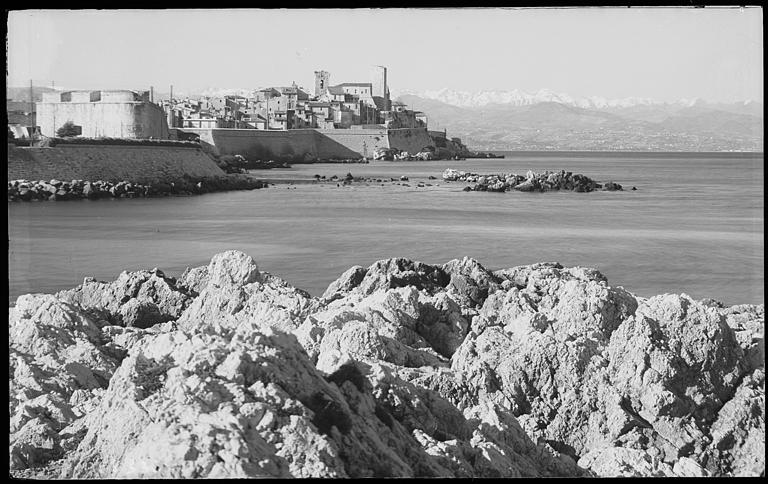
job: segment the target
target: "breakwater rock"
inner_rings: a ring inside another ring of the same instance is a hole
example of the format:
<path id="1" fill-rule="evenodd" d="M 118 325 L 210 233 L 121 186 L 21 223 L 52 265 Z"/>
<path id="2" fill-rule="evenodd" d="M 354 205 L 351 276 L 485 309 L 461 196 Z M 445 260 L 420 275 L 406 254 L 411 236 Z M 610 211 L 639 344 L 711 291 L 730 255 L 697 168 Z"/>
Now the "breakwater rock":
<path id="1" fill-rule="evenodd" d="M 444 170 L 442 176 L 445 181 L 460 181 L 474 183 L 476 185 L 466 187 L 464 191 L 481 191 L 504 192 L 510 190 L 514 190 L 526 192 L 535 191 L 568 190 L 579 192 L 589 192 L 599 189 L 610 191 L 623 190 L 622 185 L 612 182 L 602 184 L 584 175 L 563 171 L 558 172 L 546 171 L 538 173 L 529 170 L 525 175 L 511 174 L 489 174 L 485 175 L 449 169 Z"/>
<path id="2" fill-rule="evenodd" d="M 398 257 L 348 269 L 317 298 L 264 271 L 245 253 L 230 251 L 215 255 L 207 266 L 191 268 L 175 279 L 157 269 L 122 273 L 113 283 L 86 279 L 81 286 L 54 294 L 22 295 L 9 310 L 9 459 L 15 477 L 118 478 L 448 476 L 475 477 L 548 476 L 749 476 L 765 474 L 764 305 L 724 306 L 712 300 L 697 301 L 684 294 L 641 298 L 612 285 L 597 270 L 544 263 L 491 271 L 469 257 L 436 266 Z"/>
<path id="3" fill-rule="evenodd" d="M 79 180 L 63 181 L 54 179 L 33 181 L 25 180 L 12 180 L 8 182 L 8 201 L 58 201 L 109 198 L 128 198 L 155 197 L 175 195 L 188 195 L 233 190 L 250 190 L 268 187 L 266 182 L 254 179 L 246 175 L 228 175 L 226 176 L 197 179 L 188 178 L 166 183 L 143 184 L 125 181 L 115 183 L 101 180 L 91 181 Z"/>

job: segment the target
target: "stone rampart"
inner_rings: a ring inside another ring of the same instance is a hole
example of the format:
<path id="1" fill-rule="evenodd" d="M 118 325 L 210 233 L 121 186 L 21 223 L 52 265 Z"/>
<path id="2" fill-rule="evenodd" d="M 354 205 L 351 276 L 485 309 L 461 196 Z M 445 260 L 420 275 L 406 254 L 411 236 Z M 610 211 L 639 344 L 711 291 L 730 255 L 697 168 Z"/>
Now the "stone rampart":
<path id="1" fill-rule="evenodd" d="M 429 135 L 425 128 L 405 128 L 401 129 L 389 129 L 389 142 L 390 148 L 394 148 L 401 151 L 405 151 L 413 155 L 422 151 L 427 147 L 435 147 L 434 141 Z"/>
<path id="2" fill-rule="evenodd" d="M 375 150 L 381 148 L 393 148 L 415 154 L 434 144 L 425 128 L 384 129 L 302 129 L 283 131 L 265 131 L 249 129 L 206 129 L 184 128 L 183 131 L 198 134 L 206 150 L 215 155 L 231 155 L 238 154 L 253 160 L 266 160 L 271 159 L 283 161 L 300 162 L 315 159 L 323 160 L 366 157 L 371 159 Z"/>
<path id="3" fill-rule="evenodd" d="M 126 181 L 146 183 L 170 182 L 182 179 L 184 175 L 194 178 L 201 178 L 223 176 L 224 172 L 216 165 L 212 158 L 201 149 L 192 147 L 146 146 L 72 145 L 61 145 L 54 147 L 17 147 L 8 145 L 8 179 L 47 180 L 53 179 L 68 180 L 101 180 L 113 182 Z"/>
<path id="4" fill-rule="evenodd" d="M 95 138 L 104 137 L 168 139 L 168 127 L 165 115 L 162 108 L 152 103 L 144 102 L 43 102 L 37 103 L 37 122 L 43 135 L 50 137 L 56 136 L 57 130 L 69 120 L 82 128 L 82 136 Z"/>
<path id="5" fill-rule="evenodd" d="M 284 161 L 298 161 L 317 158 L 317 147 L 315 130 L 265 131 L 250 129 L 202 129 L 184 128 L 183 131 L 198 134 L 203 145 L 212 155 L 232 155 L 239 154 L 250 160 L 261 160 L 274 159 Z"/>
<path id="6" fill-rule="evenodd" d="M 375 150 L 381 148 L 389 148 L 389 140 L 386 129 L 318 129 L 316 138 L 319 159 L 340 158 L 352 158 L 363 157 L 372 158 Z"/>

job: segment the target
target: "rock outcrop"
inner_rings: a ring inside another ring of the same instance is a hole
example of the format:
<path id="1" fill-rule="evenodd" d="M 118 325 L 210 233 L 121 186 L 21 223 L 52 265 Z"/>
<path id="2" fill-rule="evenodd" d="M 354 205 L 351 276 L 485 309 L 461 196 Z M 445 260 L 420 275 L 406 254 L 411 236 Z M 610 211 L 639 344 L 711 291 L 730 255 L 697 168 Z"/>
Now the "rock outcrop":
<path id="1" fill-rule="evenodd" d="M 15 477 L 116 478 L 303 477 L 730 476 L 764 476 L 765 419 L 764 306 L 725 306 L 712 300 L 697 301 L 684 294 L 641 298 L 612 285 L 597 270 L 546 263 L 491 271 L 469 257 L 436 266 L 397 257 L 349 269 L 317 299 L 260 269 L 254 259 L 240 252 L 230 251 L 215 255 L 208 266 L 189 269 L 176 279 L 157 271 L 124 272 L 111 284 L 87 279 L 79 287 L 53 295 L 24 295 L 9 310 L 9 465 Z"/>
<path id="2" fill-rule="evenodd" d="M 584 175 L 565 171 L 555 172 L 550 171 L 538 172 L 528 171 L 524 176 L 513 173 L 503 174 L 479 174 L 466 172 L 448 168 L 443 172 L 442 177 L 445 181 L 459 181 L 473 183 L 475 185 L 465 187 L 464 191 L 480 191 L 503 192 L 513 190 L 525 192 L 561 190 L 568 190 L 578 192 L 591 192 L 598 189 L 609 191 L 624 190 L 620 184 L 612 182 L 600 183 Z"/>

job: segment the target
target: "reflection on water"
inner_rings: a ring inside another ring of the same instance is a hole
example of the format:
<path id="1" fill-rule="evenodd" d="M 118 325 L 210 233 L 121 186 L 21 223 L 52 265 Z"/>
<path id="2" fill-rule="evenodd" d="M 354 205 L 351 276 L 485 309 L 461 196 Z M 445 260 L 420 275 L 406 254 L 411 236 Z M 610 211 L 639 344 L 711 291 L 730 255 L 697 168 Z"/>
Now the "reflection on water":
<path id="1" fill-rule="evenodd" d="M 160 268 L 175 276 L 188 267 L 206 264 L 216 252 L 235 248 L 252 255 L 262 268 L 317 296 L 342 272 L 354 264 L 367 266 L 377 260 L 398 255 L 437 264 L 465 256 L 474 257 L 491 270 L 542 261 L 599 268 L 612 283 L 644 296 L 681 291 L 698 298 L 713 297 L 729 304 L 763 302 L 763 158 L 669 156 L 649 159 L 625 154 L 591 157 L 526 155 L 497 160 L 410 162 L 376 162 L 365 165 L 299 165 L 287 170 L 273 170 L 257 173 L 270 179 L 312 179 L 313 174 L 383 178 L 409 176 L 408 187 L 390 183 L 339 187 L 334 184 L 279 185 L 261 190 L 175 198 L 63 202 L 9 203 L 9 301 L 26 292 L 52 292 L 78 285 L 86 275 L 111 281 L 123 270 Z M 555 192 L 545 194 L 462 192 L 464 184 L 430 180 L 448 167 L 483 173 L 565 169 L 603 181 L 614 181 L 638 191 L 581 193 Z M 432 187 L 416 188 L 418 182 L 431 183 Z"/>

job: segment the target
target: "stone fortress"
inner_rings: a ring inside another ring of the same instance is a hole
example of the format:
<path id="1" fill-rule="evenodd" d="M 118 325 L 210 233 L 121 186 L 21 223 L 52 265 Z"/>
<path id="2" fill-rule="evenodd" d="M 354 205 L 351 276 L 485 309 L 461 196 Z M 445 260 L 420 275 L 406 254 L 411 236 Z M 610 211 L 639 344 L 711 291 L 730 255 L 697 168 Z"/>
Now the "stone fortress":
<path id="1" fill-rule="evenodd" d="M 65 123 L 70 122 L 80 128 L 81 136 L 92 138 L 144 138 L 169 139 L 168 127 L 162 107 L 152 102 L 150 91 L 138 92 L 127 90 L 91 90 L 89 91 L 71 91 L 43 93 L 42 102 L 37 103 L 37 122 L 41 134 L 47 137 L 55 137 L 57 132 Z"/>
<path id="2" fill-rule="evenodd" d="M 315 71 L 315 85 L 313 94 L 295 84 L 287 87 L 269 87 L 251 91 L 247 96 L 230 95 L 175 99 L 171 88 L 169 99 L 155 100 L 154 91 L 108 90 L 76 90 L 44 92 L 29 120 L 18 126 L 8 126 L 15 133 L 35 133 L 32 139 L 54 138 L 61 127 L 68 123 L 75 126 L 75 138 L 101 138 L 174 140 L 199 140 L 203 149 L 213 156 L 240 155 L 252 160 L 276 160 L 293 163 L 357 159 L 431 159 L 464 156 L 468 151 L 458 138 L 448 138 L 445 131 L 429 131 L 425 113 L 408 109 L 406 104 L 391 101 L 386 67 L 375 65 L 370 69 L 370 82 L 348 82 L 332 85 L 330 71 Z"/>
<path id="3" fill-rule="evenodd" d="M 370 159 L 430 159 L 463 156 L 468 151 L 458 138 L 448 138 L 446 131 L 429 131 L 427 115 L 423 112 L 410 110 L 405 104 L 391 101 L 386 66 L 371 66 L 369 82 L 348 82 L 332 85 L 330 71 L 315 71 L 315 82 L 313 95 L 294 83 L 287 87 L 269 87 L 252 91 L 248 96 L 238 95 L 177 99 L 163 101 L 172 135 L 184 138 L 194 135 L 213 155 L 241 155 L 251 159 L 273 159 L 290 162 L 359 158 Z"/>

